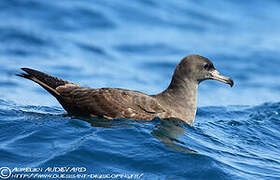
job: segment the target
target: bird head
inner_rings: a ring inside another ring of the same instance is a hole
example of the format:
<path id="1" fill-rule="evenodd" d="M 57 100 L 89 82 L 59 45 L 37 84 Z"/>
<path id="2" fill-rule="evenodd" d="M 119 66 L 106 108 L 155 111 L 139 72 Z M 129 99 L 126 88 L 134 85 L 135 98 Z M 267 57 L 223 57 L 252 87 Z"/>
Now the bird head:
<path id="1" fill-rule="evenodd" d="M 222 75 L 217 71 L 212 62 L 208 59 L 202 56 L 198 55 L 189 55 L 182 59 L 178 66 L 176 68 L 174 75 L 181 77 L 181 78 L 190 80 L 199 83 L 205 80 L 209 80 L 210 79 L 215 80 L 228 84 L 232 87 L 234 84 L 233 80 L 230 78 Z"/>

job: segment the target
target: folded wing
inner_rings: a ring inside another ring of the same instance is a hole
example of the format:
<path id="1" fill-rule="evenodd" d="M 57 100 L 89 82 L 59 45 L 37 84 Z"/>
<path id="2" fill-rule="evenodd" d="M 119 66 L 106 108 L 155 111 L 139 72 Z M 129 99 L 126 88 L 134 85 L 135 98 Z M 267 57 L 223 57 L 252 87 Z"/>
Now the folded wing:
<path id="1" fill-rule="evenodd" d="M 66 85 L 64 86 L 60 86 L 56 89 L 67 103 L 72 105 L 73 112 L 79 114 L 90 115 L 94 117 L 105 118 L 109 119 L 122 118 L 134 119 L 151 120 L 160 113 L 165 112 L 164 108 L 153 98 L 149 96 L 139 92 L 126 90 L 122 89 L 108 88 L 104 88 L 96 89 L 76 86 L 74 85 Z"/>

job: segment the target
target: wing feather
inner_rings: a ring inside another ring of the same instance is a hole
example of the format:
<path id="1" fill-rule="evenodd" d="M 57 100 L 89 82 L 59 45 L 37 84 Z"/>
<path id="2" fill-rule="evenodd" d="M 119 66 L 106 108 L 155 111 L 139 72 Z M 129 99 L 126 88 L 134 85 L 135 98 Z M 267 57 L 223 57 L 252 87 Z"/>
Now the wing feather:
<path id="1" fill-rule="evenodd" d="M 113 119 L 116 118 L 127 118 L 136 119 L 151 120 L 155 116 L 160 113 L 166 112 L 164 109 L 154 98 L 139 92 L 126 90 L 122 89 L 104 88 L 96 89 L 77 86 L 71 85 L 66 86 L 60 86 L 56 89 L 65 100 L 68 104 L 72 105 L 77 112 L 75 113 L 89 115 L 96 117 Z"/>

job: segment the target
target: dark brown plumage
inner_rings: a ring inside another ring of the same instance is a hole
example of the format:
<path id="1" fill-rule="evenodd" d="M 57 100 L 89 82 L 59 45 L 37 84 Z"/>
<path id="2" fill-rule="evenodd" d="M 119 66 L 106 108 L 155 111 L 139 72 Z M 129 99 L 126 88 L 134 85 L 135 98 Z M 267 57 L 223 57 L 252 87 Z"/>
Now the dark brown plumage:
<path id="1" fill-rule="evenodd" d="M 233 87 L 233 81 L 229 78 L 222 76 L 216 71 L 212 62 L 206 58 L 198 55 L 191 55 L 182 59 L 178 66 L 176 68 L 169 86 L 165 91 L 155 95 L 147 95 L 140 92 L 115 88 L 99 88 L 99 89 L 84 87 L 78 85 L 49 75 L 38 71 L 27 68 L 22 68 L 26 73 L 17 74 L 17 75 L 31 80 L 37 83 L 54 96 L 68 113 L 72 114 L 83 115 L 94 117 L 112 119 L 123 118 L 141 120 L 151 120 L 155 117 L 166 118 L 177 118 L 182 120 L 191 125 L 194 121 L 197 107 L 196 102 L 198 84 L 202 81 L 208 79 L 214 79 L 229 84 Z"/>

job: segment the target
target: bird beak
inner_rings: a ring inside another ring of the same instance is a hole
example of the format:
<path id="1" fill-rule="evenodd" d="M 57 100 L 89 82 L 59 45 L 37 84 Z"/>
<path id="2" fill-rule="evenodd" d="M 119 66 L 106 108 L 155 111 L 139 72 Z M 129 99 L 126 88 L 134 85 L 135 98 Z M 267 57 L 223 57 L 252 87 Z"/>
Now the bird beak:
<path id="1" fill-rule="evenodd" d="M 215 80 L 228 84 L 232 87 L 234 85 L 234 81 L 230 78 L 220 75 L 220 73 L 216 70 L 215 70 L 211 72 L 211 79 Z"/>

